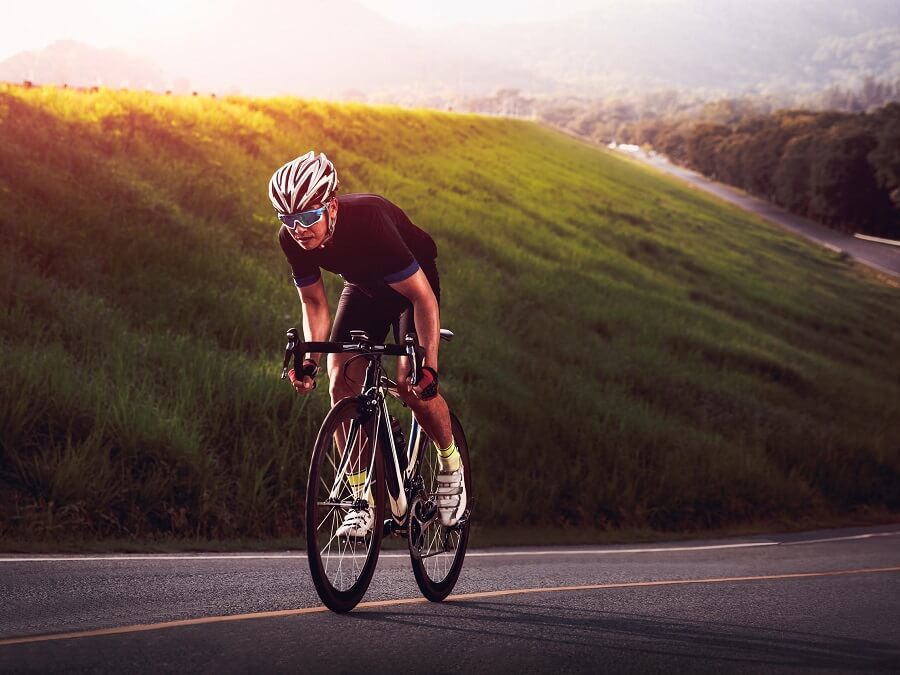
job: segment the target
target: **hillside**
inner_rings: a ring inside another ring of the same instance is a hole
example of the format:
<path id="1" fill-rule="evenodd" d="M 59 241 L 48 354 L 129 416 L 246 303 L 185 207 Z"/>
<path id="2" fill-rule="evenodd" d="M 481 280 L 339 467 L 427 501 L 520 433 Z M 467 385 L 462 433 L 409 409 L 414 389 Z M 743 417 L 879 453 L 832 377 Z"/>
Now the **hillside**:
<path id="1" fill-rule="evenodd" d="M 0 252 L 5 277 L 0 302 L 0 535 L 5 541 L 80 536 L 273 537 L 299 534 L 309 447 L 327 403 L 323 388 L 304 401 L 277 379 L 285 327 L 299 323 L 298 301 L 275 238 L 277 228 L 264 189 L 273 168 L 310 147 L 326 151 L 340 169 L 344 190 L 381 192 L 408 211 L 439 243 L 444 323 L 460 336 L 442 352 L 442 385 L 469 432 L 476 470 L 477 516 L 482 526 L 579 525 L 598 529 L 647 528 L 667 531 L 791 521 L 900 509 L 900 290 L 736 210 L 648 170 L 533 124 L 492 118 L 277 99 L 183 97 L 2 87 L 0 91 Z"/>

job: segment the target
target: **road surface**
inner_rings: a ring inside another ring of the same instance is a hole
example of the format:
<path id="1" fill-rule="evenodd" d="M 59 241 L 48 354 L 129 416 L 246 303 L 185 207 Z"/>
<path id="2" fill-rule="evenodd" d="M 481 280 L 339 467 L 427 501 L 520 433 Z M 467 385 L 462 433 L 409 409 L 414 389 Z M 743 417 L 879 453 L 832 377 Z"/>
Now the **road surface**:
<path id="1" fill-rule="evenodd" d="M 439 605 L 421 601 L 403 551 L 386 551 L 364 604 L 348 615 L 339 616 L 321 608 L 311 583 L 303 553 L 113 556 L 5 556 L 0 561 L 0 672 L 94 671 L 335 672 L 610 672 L 789 672 L 814 670 L 838 672 L 900 672 L 900 525 L 697 542 L 623 546 L 471 550 L 453 599 Z"/>

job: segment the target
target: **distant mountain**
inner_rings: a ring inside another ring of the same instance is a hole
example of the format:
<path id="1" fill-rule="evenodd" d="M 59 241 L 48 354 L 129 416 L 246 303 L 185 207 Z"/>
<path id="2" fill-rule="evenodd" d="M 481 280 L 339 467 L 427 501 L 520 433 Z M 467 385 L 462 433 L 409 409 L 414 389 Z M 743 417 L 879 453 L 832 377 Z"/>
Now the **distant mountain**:
<path id="1" fill-rule="evenodd" d="M 878 72 L 886 79 L 900 79 L 900 29 L 887 27 L 862 33 L 848 37 L 832 37 L 820 41 L 813 55 L 813 61 L 818 71 L 832 77 L 858 76 L 865 73 Z"/>
<path id="2" fill-rule="evenodd" d="M 68 40 L 54 42 L 43 50 L 20 53 L 0 62 L 0 81 L 19 82 L 27 80 L 41 84 L 51 84 L 87 87 L 98 85 L 113 87 L 151 88 L 157 90 L 167 87 L 166 80 L 159 68 L 149 61 L 116 49 L 100 49 Z"/>
<path id="3" fill-rule="evenodd" d="M 524 24 L 497 27 L 455 26 L 432 28 L 428 42 L 454 44 L 462 51 L 496 64 L 526 66 L 540 78 L 560 83 L 574 93 L 606 96 L 614 89 L 681 88 L 721 90 L 732 93 L 768 89 L 819 89 L 830 85 L 858 83 L 867 75 L 890 79 L 900 77 L 900 3 L 895 0 L 701 0 L 610 0 L 606 7 L 542 25 Z"/>

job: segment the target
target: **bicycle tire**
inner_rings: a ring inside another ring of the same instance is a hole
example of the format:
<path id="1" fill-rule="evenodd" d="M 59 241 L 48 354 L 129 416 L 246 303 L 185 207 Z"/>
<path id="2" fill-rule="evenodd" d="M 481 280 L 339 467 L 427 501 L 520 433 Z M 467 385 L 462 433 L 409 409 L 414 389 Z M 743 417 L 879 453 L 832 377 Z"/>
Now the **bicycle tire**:
<path id="1" fill-rule="evenodd" d="M 370 441 L 370 432 L 374 435 L 374 417 L 369 418 L 363 425 L 358 401 L 354 398 L 347 398 L 336 403 L 325 418 L 318 433 L 311 460 L 307 491 L 306 516 L 307 549 L 310 572 L 317 592 L 325 606 L 338 613 L 348 612 L 358 604 L 367 590 L 375 571 L 382 541 L 385 499 L 383 456 L 377 444 Z M 353 421 L 358 423 L 357 441 L 361 447 L 367 442 L 375 460 L 370 464 L 373 472 L 371 487 L 374 504 L 374 524 L 370 537 L 359 540 L 335 536 L 342 515 L 350 509 L 335 507 L 331 503 L 352 501 L 353 496 L 344 476 L 337 475 L 341 468 L 340 446 L 336 440 L 338 434 L 349 435 Z M 363 546 L 362 556 L 356 555 Z"/>
<path id="2" fill-rule="evenodd" d="M 461 424 L 456 416 L 451 413 L 451 428 L 461 456 L 467 495 L 467 515 L 464 526 L 454 533 L 455 528 L 449 528 L 451 538 L 458 534 L 451 558 L 450 554 L 442 554 L 427 558 L 419 559 L 411 553 L 412 568 L 418 586 L 424 597 L 433 602 L 443 601 L 452 591 L 458 579 L 464 562 L 471 524 L 471 515 L 473 500 L 471 463 L 468 444 Z M 424 454 L 419 472 L 425 482 L 425 492 L 434 492 L 435 486 L 434 475 L 437 470 L 436 454 L 433 447 L 428 447 L 430 440 L 423 436 L 426 447 L 421 450 Z M 446 534 L 448 529 L 435 522 L 431 527 L 439 529 L 434 535 L 435 541 Z M 411 516 L 410 521 L 411 531 L 413 526 Z"/>

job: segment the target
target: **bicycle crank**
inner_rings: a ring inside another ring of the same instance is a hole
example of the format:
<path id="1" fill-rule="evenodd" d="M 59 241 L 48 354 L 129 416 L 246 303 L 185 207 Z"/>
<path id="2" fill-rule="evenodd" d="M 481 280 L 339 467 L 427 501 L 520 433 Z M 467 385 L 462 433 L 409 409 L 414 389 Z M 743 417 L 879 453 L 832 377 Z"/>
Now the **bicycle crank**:
<path id="1" fill-rule="evenodd" d="M 411 556 L 417 560 L 422 560 L 422 550 L 426 543 L 426 536 L 430 527 L 434 524 L 438 517 L 438 511 L 436 503 L 432 500 L 420 494 L 413 502 L 410 508 L 408 528 L 408 542 Z"/>

